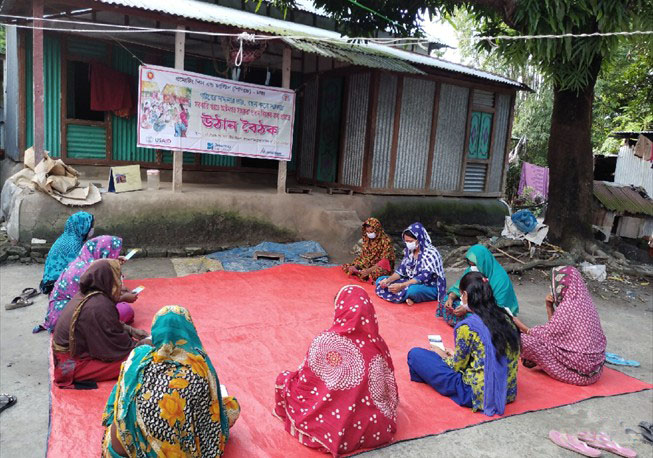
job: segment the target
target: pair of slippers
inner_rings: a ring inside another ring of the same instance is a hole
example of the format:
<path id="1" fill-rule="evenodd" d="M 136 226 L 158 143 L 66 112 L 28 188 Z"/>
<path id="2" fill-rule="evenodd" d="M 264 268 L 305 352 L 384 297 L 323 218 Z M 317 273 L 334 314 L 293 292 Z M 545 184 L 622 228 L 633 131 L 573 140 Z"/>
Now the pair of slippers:
<path id="1" fill-rule="evenodd" d="M 650 444 L 653 444 L 653 424 L 645 421 L 643 421 L 638 424 L 638 426 L 642 432 L 638 432 L 633 430 L 629 428 L 626 429 L 626 433 L 633 433 L 639 435 L 641 435 L 644 440 Z"/>
<path id="2" fill-rule="evenodd" d="M 29 287 L 24 289 L 20 296 L 15 297 L 10 303 L 5 306 L 6 310 L 11 310 L 20 308 L 28 306 L 33 304 L 32 298 L 38 295 L 40 293 L 34 288 Z"/>
<path id="3" fill-rule="evenodd" d="M 14 396 L 2 393 L 1 395 L 0 393 L 0 412 L 1 412 L 8 408 L 12 406 L 17 402 L 17 398 Z"/>
<path id="4" fill-rule="evenodd" d="M 571 434 L 567 434 L 552 430 L 549 433 L 549 439 L 557 445 L 561 447 L 578 453 L 584 456 L 597 458 L 601 456 L 603 450 L 607 451 L 622 457 L 631 458 L 637 457 L 637 453 L 632 449 L 621 446 L 614 441 L 605 433 L 601 432 L 597 433 L 591 432 L 581 432 L 576 435 Z"/>

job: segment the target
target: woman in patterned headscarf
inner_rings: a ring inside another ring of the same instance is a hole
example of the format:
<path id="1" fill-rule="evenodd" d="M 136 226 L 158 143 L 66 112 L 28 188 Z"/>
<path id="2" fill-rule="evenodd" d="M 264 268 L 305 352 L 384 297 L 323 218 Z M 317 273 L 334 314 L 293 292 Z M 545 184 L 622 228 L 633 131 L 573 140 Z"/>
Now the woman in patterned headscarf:
<path id="1" fill-rule="evenodd" d="M 203 347 L 188 311 L 181 306 L 165 306 L 153 318 L 151 344 L 135 348 L 123 366 L 117 383 L 110 395 L 103 416 L 103 424 L 106 428 L 103 444 L 103 457 L 214 457 L 222 454 L 229 435 L 229 430 L 239 416 L 240 408 L 234 397 L 222 397 L 217 373 Z"/>
<path id="2" fill-rule="evenodd" d="M 57 320 L 67 303 L 77 294 L 81 277 L 93 261 L 101 259 L 118 259 L 122 248 L 122 238 L 110 236 L 98 236 L 86 242 L 77 258 L 73 260 L 63 272 L 55 283 L 49 298 L 49 304 L 44 323 L 36 327 L 33 332 L 39 332 L 46 329 L 50 331 L 54 330 Z M 129 317 L 133 318 L 133 309 L 123 301 L 132 302 L 136 299 L 135 295 L 123 294 L 117 306 L 120 314 L 121 321 L 130 322 Z"/>
<path id="3" fill-rule="evenodd" d="M 600 319 L 589 292 L 578 270 L 572 266 L 555 267 L 552 272 L 552 295 L 547 296 L 546 301 L 548 320 L 547 324 L 530 328 L 520 324 L 523 363 L 527 367 L 537 366 L 553 378 L 562 382 L 577 385 L 589 385 L 594 383 L 600 378 L 605 361 L 606 339 L 601 326 Z"/>
<path id="4" fill-rule="evenodd" d="M 362 239 L 363 243 L 361 253 L 356 257 L 352 263 L 341 266 L 345 272 L 358 278 L 363 281 L 374 283 L 378 277 L 390 275 L 395 263 L 395 254 L 392 240 L 384 231 L 379 220 L 375 218 L 368 218 L 364 223 L 362 227 Z"/>
<path id="5" fill-rule="evenodd" d="M 391 441 L 396 429 L 397 408 L 399 399 L 392 360 L 387 346 L 380 334 L 374 308 L 366 292 L 359 286 L 350 285 L 342 288 L 334 300 L 335 314 L 332 327 L 318 335 L 311 343 L 304 361 L 297 371 L 284 371 L 277 377 L 274 415 L 283 421 L 287 432 L 296 437 L 301 444 L 337 456 L 351 453 L 360 449 L 375 448 Z"/>
<path id="6" fill-rule="evenodd" d="M 431 241 L 429 234 L 421 223 L 413 223 L 403 232 L 402 236 L 406 246 L 404 250 L 404 257 L 398 269 L 390 277 L 380 277 L 376 283 L 376 295 L 388 301 L 398 303 L 405 302 L 409 305 L 419 302 L 444 300 L 446 295 L 446 280 L 441 255 Z"/>
<path id="7" fill-rule="evenodd" d="M 50 249 L 46 258 L 43 277 L 40 285 L 40 289 L 43 294 L 49 294 L 52 289 L 56 280 L 71 261 L 77 257 L 85 240 L 93 236 L 94 216 L 86 212 L 77 212 L 69 217 L 65 225 L 64 232 L 55 242 Z"/>

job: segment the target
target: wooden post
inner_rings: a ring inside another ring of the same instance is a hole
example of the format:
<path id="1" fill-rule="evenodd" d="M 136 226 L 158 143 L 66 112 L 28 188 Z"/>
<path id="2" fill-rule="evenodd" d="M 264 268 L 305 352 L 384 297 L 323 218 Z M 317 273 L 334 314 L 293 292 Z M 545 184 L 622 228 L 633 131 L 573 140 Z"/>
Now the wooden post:
<path id="1" fill-rule="evenodd" d="M 288 89 L 290 88 L 291 69 L 291 48 L 288 47 L 284 47 L 282 61 L 282 87 Z M 286 191 L 287 169 L 287 161 L 278 161 L 278 169 L 277 192 L 279 194 L 284 194 Z"/>
<path id="2" fill-rule="evenodd" d="M 173 192 L 182 192 L 183 174 L 183 151 L 180 149 L 173 152 L 173 163 L 172 186 Z M 185 26 L 177 26 L 178 31 L 175 36 L 175 69 L 184 70 L 185 45 Z"/>
<path id="3" fill-rule="evenodd" d="M 36 165 L 40 162 L 43 157 L 45 147 L 44 92 L 44 31 L 38 27 L 43 27 L 43 21 L 35 19 L 33 33 L 33 45 L 32 49 L 33 55 L 33 136 Z M 44 0 L 33 0 L 33 18 L 42 18 L 44 13 Z"/>

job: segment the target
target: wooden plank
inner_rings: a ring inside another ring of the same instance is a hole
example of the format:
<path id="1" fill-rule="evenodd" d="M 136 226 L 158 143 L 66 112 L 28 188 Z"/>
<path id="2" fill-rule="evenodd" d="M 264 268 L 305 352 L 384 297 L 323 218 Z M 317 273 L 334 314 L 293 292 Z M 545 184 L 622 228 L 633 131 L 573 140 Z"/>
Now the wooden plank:
<path id="1" fill-rule="evenodd" d="M 44 31 L 38 27 L 43 27 L 43 20 L 35 19 L 34 22 L 32 50 L 33 56 L 33 92 L 34 140 L 35 160 L 37 165 L 43 157 L 45 142 L 45 117 L 44 86 Z M 44 0 L 33 0 L 33 7 L 32 14 L 34 18 L 38 18 L 42 18 L 44 13 Z"/>
<path id="2" fill-rule="evenodd" d="M 365 142 L 363 160 L 363 172 L 361 184 L 364 188 L 370 187 L 371 182 L 372 169 L 373 159 L 373 152 L 376 136 L 376 125 L 378 109 L 379 79 L 379 71 L 372 71 L 370 85 L 369 96 L 369 107 L 367 120 Z"/>
<path id="3" fill-rule="evenodd" d="M 394 178 L 398 153 L 398 140 L 401 117 L 401 111 L 403 91 L 403 86 L 404 78 L 403 74 L 399 74 L 397 85 L 395 109 L 393 127 L 393 132 L 389 172 L 388 183 L 388 189 L 394 189 Z"/>
<path id="4" fill-rule="evenodd" d="M 282 87 L 286 89 L 290 88 L 292 57 L 292 51 L 290 47 L 284 47 L 282 61 Z M 287 171 L 288 161 L 278 161 L 277 190 L 277 194 L 284 194 L 286 191 Z"/>
<path id="5" fill-rule="evenodd" d="M 436 91 L 434 99 L 432 117 L 429 145 L 427 167 L 427 172 L 425 184 L 425 190 L 427 191 L 430 189 L 431 185 L 432 174 L 434 158 L 434 153 L 437 131 L 436 133 L 439 110 L 439 103 L 441 88 L 441 84 L 436 82 Z"/>
<path id="6" fill-rule="evenodd" d="M 172 188 L 173 192 L 182 192 L 183 176 L 183 150 L 175 150 L 173 153 L 173 165 Z M 178 26 L 175 39 L 175 69 L 184 70 L 185 43 L 185 37 L 186 35 L 183 31 L 185 26 Z"/>

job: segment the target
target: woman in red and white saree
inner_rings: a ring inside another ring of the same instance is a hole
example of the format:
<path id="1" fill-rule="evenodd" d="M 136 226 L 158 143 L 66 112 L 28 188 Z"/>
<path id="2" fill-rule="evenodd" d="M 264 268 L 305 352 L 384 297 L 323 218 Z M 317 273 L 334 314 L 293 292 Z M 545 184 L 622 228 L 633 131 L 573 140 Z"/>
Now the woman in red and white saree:
<path id="1" fill-rule="evenodd" d="M 374 448 L 391 441 L 396 429 L 397 406 L 399 400 L 393 365 L 387 345 L 379 334 L 378 324 L 374 308 L 368 294 L 359 286 L 350 285 L 342 288 L 335 299 L 335 313 L 333 325 L 312 341 L 304 361 L 296 372 L 283 371 L 278 377 L 275 385 L 276 399 L 274 414 L 284 422 L 286 430 L 304 445 L 337 456 L 361 449 Z"/>

